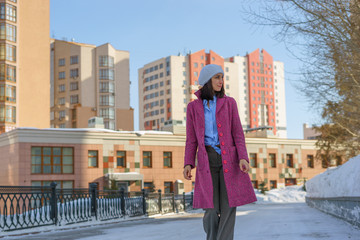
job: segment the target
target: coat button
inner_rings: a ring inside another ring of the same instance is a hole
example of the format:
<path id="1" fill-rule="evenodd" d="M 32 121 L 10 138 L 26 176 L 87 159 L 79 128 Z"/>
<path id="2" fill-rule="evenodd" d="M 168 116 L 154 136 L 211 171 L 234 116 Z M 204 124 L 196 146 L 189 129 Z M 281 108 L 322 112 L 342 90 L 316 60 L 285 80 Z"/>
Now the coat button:
<path id="1" fill-rule="evenodd" d="M 221 145 L 224 146 L 226 144 L 223 142 L 221 142 Z"/>
<path id="2" fill-rule="evenodd" d="M 220 134 L 219 132 L 219 136 L 222 137 L 223 135 L 222 131 Z"/>
<path id="3" fill-rule="evenodd" d="M 223 163 L 226 164 L 227 164 L 227 160 L 224 160 Z"/>
<path id="4" fill-rule="evenodd" d="M 228 171 L 228 169 L 227 169 L 224 170 L 226 174 Z"/>
<path id="5" fill-rule="evenodd" d="M 226 154 L 226 151 L 224 150 L 223 149 L 222 154 Z"/>
<path id="6" fill-rule="evenodd" d="M 217 126 L 220 128 L 221 126 L 221 124 L 219 122 Z"/>

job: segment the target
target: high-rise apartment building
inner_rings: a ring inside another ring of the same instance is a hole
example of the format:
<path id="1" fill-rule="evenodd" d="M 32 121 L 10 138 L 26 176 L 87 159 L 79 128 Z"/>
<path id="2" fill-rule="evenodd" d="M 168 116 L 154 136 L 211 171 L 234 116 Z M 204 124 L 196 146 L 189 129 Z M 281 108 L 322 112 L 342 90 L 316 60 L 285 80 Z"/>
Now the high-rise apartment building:
<path id="1" fill-rule="evenodd" d="M 111 44 L 107 43 L 97 47 L 94 45 L 58 40 L 52 40 L 51 47 L 51 127 L 58 128 L 87 128 L 89 119 L 96 116 L 102 118 L 106 129 L 117 130 L 133 130 L 133 110 L 130 106 L 129 54 L 128 51 L 116 50 Z"/>
<path id="2" fill-rule="evenodd" d="M 29 127 L 48 128 L 50 125 L 50 117 L 49 112 L 50 100 L 49 84 L 50 66 L 49 36 L 50 28 L 50 6 L 49 0 L 1 0 L 0 3 L 0 133 L 6 132 L 18 127 Z"/>
<path id="3" fill-rule="evenodd" d="M 186 120 L 186 108 L 188 103 L 197 97 L 193 94 L 199 89 L 198 78 L 201 70 L 204 65 L 211 64 L 217 64 L 222 66 L 225 72 L 224 83 L 225 92 L 227 95 L 235 98 L 237 102 L 240 116 L 244 130 L 253 131 L 260 129 L 270 129 L 276 137 L 286 138 L 286 119 L 285 98 L 284 67 L 282 62 L 274 61 L 271 55 L 264 50 L 257 50 L 245 56 L 235 56 L 225 59 L 211 50 L 208 54 L 203 50 L 183 56 L 169 56 L 147 64 L 139 70 L 139 121 L 140 129 L 150 130 L 152 129 L 161 130 L 167 125 L 185 124 Z"/>

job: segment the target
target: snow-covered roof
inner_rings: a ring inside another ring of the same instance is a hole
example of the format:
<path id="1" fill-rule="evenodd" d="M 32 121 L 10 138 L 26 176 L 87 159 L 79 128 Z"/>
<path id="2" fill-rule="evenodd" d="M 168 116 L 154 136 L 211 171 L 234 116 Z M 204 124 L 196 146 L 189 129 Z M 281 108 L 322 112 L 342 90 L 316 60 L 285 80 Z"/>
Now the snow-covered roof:
<path id="1" fill-rule="evenodd" d="M 123 181 L 128 181 L 143 180 L 143 174 L 141 174 L 137 172 L 126 172 L 122 173 L 109 173 L 105 174 L 105 178 L 106 177 L 112 180 Z"/>
<path id="2" fill-rule="evenodd" d="M 126 133 L 135 134 L 139 136 L 146 135 L 144 134 L 163 135 L 173 135 L 173 133 L 172 132 L 164 131 L 145 130 L 139 131 L 118 131 L 106 129 L 98 128 L 42 128 L 44 129 L 29 127 L 20 127 L 15 129 L 26 130 L 42 130 L 61 131 L 65 131 L 84 132 L 101 132 L 120 133 Z"/>

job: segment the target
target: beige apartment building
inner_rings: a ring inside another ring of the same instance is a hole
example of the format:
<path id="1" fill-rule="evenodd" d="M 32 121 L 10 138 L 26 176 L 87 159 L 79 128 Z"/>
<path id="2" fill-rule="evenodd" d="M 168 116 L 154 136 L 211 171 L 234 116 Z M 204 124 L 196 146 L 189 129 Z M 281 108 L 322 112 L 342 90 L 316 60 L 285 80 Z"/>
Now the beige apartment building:
<path id="1" fill-rule="evenodd" d="M 139 80 L 139 129 L 152 130 L 160 130 L 169 125 L 177 125 L 184 126 L 186 121 L 186 108 L 188 103 L 197 97 L 193 94 L 199 89 L 198 78 L 202 67 L 208 64 L 217 64 L 223 67 L 225 74 L 225 81 L 224 86 L 226 95 L 233 97 L 236 99 L 240 116 L 244 130 L 251 132 L 263 128 L 270 129 L 274 136 L 281 138 L 287 138 L 284 69 L 284 64 L 278 61 L 274 61 L 272 56 L 264 50 L 258 49 L 244 56 L 234 56 L 225 59 L 210 49 L 208 54 L 204 49 L 194 53 L 190 53 L 185 56 L 182 55 L 165 57 L 147 64 L 138 70 Z"/>
<path id="2" fill-rule="evenodd" d="M 88 127 L 89 119 L 93 117 L 101 118 L 106 129 L 117 130 L 133 130 L 133 110 L 130 106 L 129 52 L 127 51 L 116 50 L 112 45 L 108 43 L 98 46 L 88 44 L 58 40 L 51 40 L 51 127 L 56 128 L 84 128 Z"/>
<path id="3" fill-rule="evenodd" d="M 0 160 L 2 164 L 0 171 L 0 185 L 16 185 L 31 186 L 48 185 L 51 181 L 55 181 L 62 187 L 87 188 L 89 183 L 98 182 L 100 189 L 108 186 L 110 181 L 115 181 L 116 185 L 128 191 L 137 191 L 143 188 L 156 190 L 160 189 L 164 192 L 188 192 L 193 189 L 196 172 L 194 170 L 192 182 L 185 180 L 182 173 L 184 161 L 185 135 L 176 131 L 172 132 L 156 131 L 113 131 L 101 129 L 38 129 L 19 128 L 0 135 Z M 304 181 L 326 170 L 319 161 L 315 159 L 316 150 L 315 145 L 316 140 L 304 140 L 265 137 L 261 138 L 245 138 L 251 166 L 250 177 L 255 188 L 259 187 L 260 183 L 264 182 L 267 188 L 279 188 L 289 185 L 301 185 Z"/>
<path id="4" fill-rule="evenodd" d="M 49 80 L 50 70 L 50 53 L 49 49 L 50 33 L 50 6 L 49 0 L 1 0 L 0 3 L 0 133 L 6 132 L 18 127 L 27 127 L 48 128 L 50 125 L 50 94 L 49 90 L 50 86 Z"/>

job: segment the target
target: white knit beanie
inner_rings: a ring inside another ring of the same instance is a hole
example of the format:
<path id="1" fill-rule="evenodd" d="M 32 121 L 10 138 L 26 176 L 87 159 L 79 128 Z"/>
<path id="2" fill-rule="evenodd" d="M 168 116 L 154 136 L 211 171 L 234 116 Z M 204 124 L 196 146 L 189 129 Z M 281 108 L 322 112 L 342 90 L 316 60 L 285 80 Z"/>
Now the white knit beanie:
<path id="1" fill-rule="evenodd" d="M 200 73 L 200 75 L 198 79 L 199 85 L 203 86 L 215 75 L 219 73 L 225 74 L 221 66 L 214 64 L 210 64 L 203 67 Z"/>

